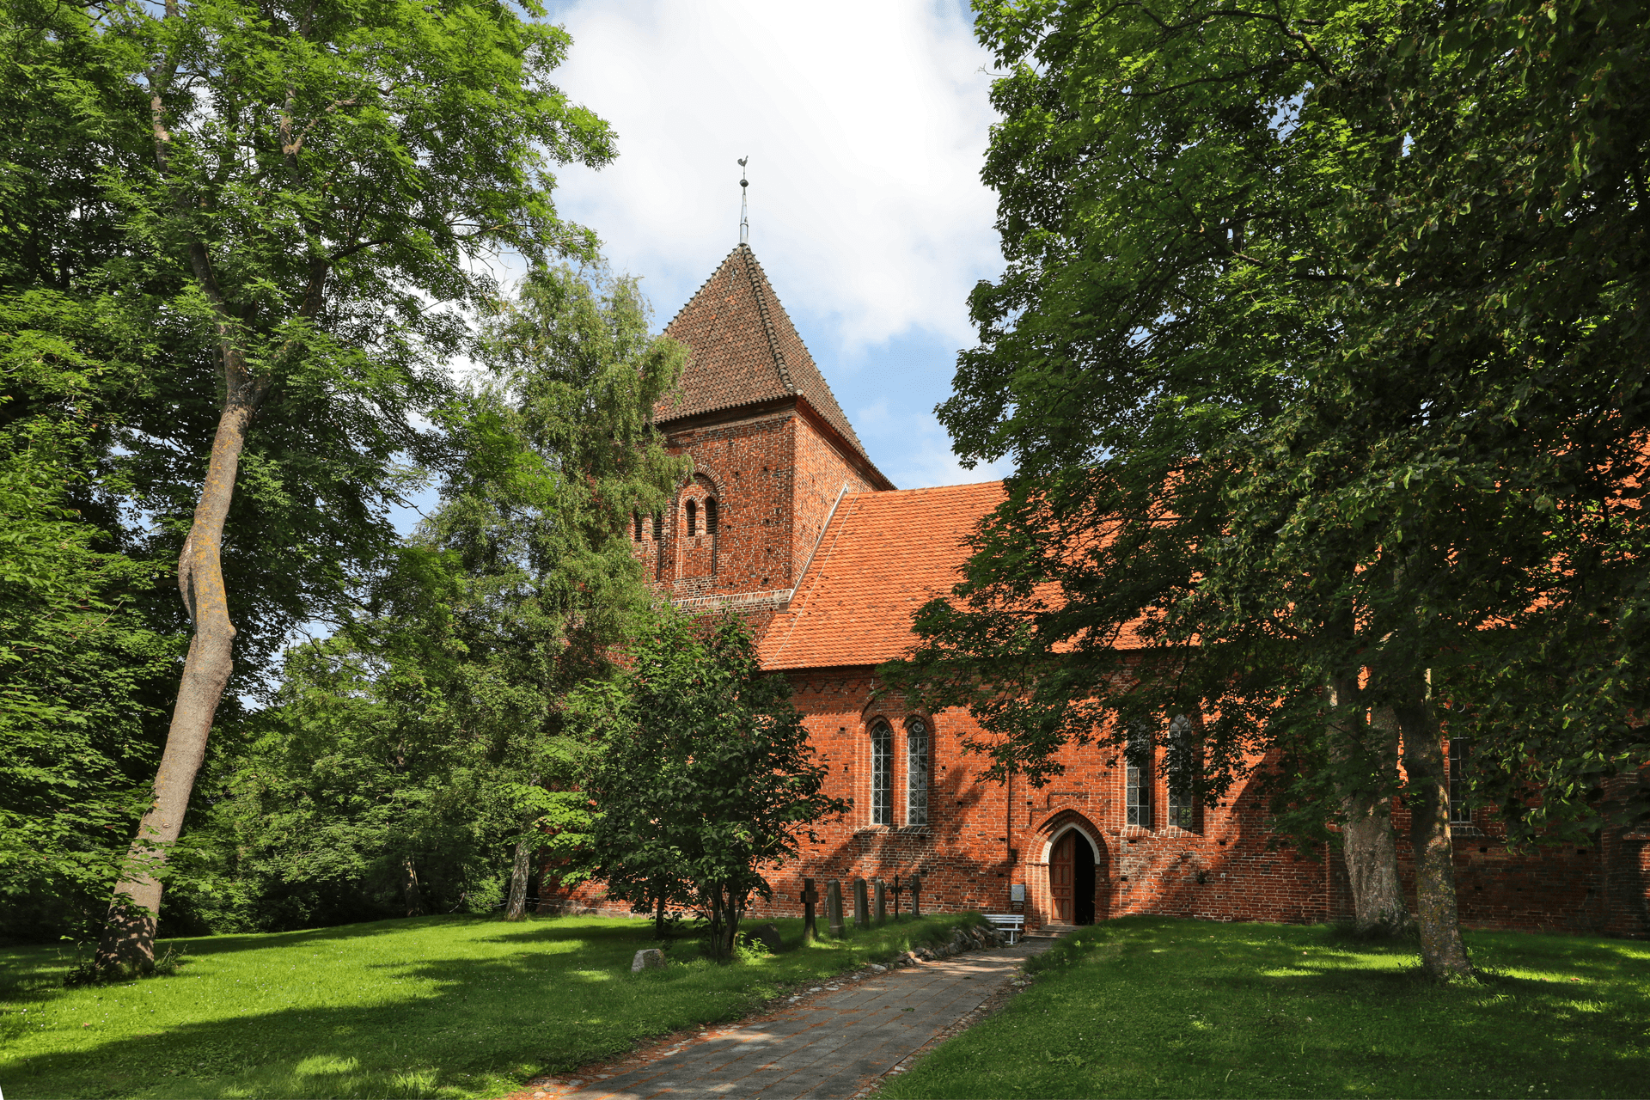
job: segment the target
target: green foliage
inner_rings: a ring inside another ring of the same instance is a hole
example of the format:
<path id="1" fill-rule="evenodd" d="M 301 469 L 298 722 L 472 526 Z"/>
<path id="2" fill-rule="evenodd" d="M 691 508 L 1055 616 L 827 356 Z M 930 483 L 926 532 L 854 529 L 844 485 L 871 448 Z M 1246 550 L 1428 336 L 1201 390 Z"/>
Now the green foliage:
<path id="1" fill-rule="evenodd" d="M 173 857 L 193 869 L 173 893 L 207 927 L 281 928 L 425 910 L 486 909 L 496 901 L 509 861 L 503 850 L 522 839 L 560 855 L 580 850 L 589 801 L 571 787 L 588 745 L 565 731 L 564 698 L 578 683 L 614 676 L 614 651 L 647 622 L 651 597 L 626 532 L 630 511 L 659 508 L 687 469 L 666 454 L 650 422 L 653 405 L 676 382 L 685 353 L 679 344 L 647 333 L 647 309 L 634 281 L 563 268 L 536 272 L 515 299 L 493 302 L 477 350 L 490 375 L 442 412 L 449 451 L 440 504 L 367 591 L 367 602 L 338 636 L 289 650 L 276 706 L 245 723 L 243 741 L 220 755 L 204 786 L 215 796 L 209 823 Z"/>
<path id="2" fill-rule="evenodd" d="M 735 951 L 739 923 L 753 896 L 773 896 L 763 870 L 797 857 L 799 836 L 814 838 L 813 826 L 850 809 L 850 803 L 822 794 L 826 768 L 815 761 L 799 714 L 791 707 L 787 680 L 761 672 L 747 627 L 734 615 L 703 622 L 666 612 L 633 649 L 619 679 L 583 686 L 572 702 L 579 730 L 600 746 L 580 784 L 596 808 L 590 834 L 592 876 L 606 883 L 609 896 L 631 902 L 639 912 L 683 901 L 708 923 L 711 954 L 723 960 Z"/>
<path id="3" fill-rule="evenodd" d="M 1321 839 L 1328 796 L 1398 791 L 1404 779 L 1364 723 L 1370 708 L 1447 701 L 1450 732 L 1478 741 L 1475 801 L 1496 803 L 1516 840 L 1597 830 L 1605 816 L 1595 777 L 1619 775 L 1617 817 L 1641 811 L 1646 791 L 1629 780 L 1650 754 L 1632 716 L 1643 711 L 1640 634 L 1647 559 L 1639 505 L 1647 455 L 1642 322 L 1650 246 L 1644 191 L 1647 22 L 1641 5 L 1471 5 L 1294 3 L 1259 13 L 1196 0 L 1158 9 L 1053 1 L 981 5 L 979 32 L 1003 69 L 992 94 L 1003 115 L 987 161 L 1009 268 L 971 298 L 981 344 L 960 356 L 955 395 L 939 410 L 965 459 L 1015 458 L 1008 500 L 979 532 L 963 586 L 917 616 L 924 645 L 914 664 L 889 671 L 934 702 L 968 703 L 988 731 L 974 746 L 1038 783 L 1057 773 L 1059 746 L 1199 713 L 1207 800 L 1218 800 L 1253 754 L 1279 749 L 1282 826 Z"/>
<path id="4" fill-rule="evenodd" d="M 81 929 L 105 896 L 128 836 L 145 802 L 154 748 L 145 723 L 153 717 L 157 678 L 170 673 L 180 650 L 175 641 L 153 630 L 140 611 L 143 594 L 154 584 L 156 568 L 105 550 L 107 535 L 72 506 L 78 489 L 84 491 L 83 458 L 99 432 L 85 408 L 104 368 L 79 347 L 73 336 L 84 321 L 84 305 L 52 291 L 0 297 L 0 921 L 11 936 L 40 936 Z"/>
<path id="5" fill-rule="evenodd" d="M 516 925 L 470 917 L 435 917 L 290 933 L 208 937 L 159 945 L 186 952 L 178 976 L 129 984 L 63 989 L 67 952 L 50 948 L 0 949 L 0 1069 L 9 1095 L 329 1097 L 495 1097 L 511 1093 L 536 1074 L 567 1071 L 631 1051 L 639 1041 L 696 1025 L 737 1020 L 779 995 L 928 943 L 942 943 L 973 915 L 943 915 L 903 923 L 733 966 L 716 966 L 688 940 L 669 945 L 669 967 L 632 975 L 629 968 L 636 949 L 657 946 L 644 922 L 598 918 L 536 919 Z M 778 922 L 788 945 L 801 941 L 801 920 Z"/>
<path id="6" fill-rule="evenodd" d="M 1318 928 L 1127 918 L 1082 930 L 1027 965 L 1036 980 L 1001 1012 L 941 1047 L 881 1090 L 886 1097 L 1210 1096 L 1630 1096 L 1650 1066 L 1639 1035 L 1650 1022 L 1650 955 L 1641 944 L 1587 937 L 1471 931 L 1467 941 L 1487 976 L 1446 986 L 1420 977 L 1411 949 L 1337 941 Z"/>

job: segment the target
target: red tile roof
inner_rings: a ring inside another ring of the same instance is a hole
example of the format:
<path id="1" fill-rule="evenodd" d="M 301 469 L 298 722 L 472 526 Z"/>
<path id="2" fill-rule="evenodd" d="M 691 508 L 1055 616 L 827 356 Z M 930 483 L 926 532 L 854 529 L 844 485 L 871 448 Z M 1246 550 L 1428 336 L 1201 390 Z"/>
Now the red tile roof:
<path id="1" fill-rule="evenodd" d="M 662 426 L 674 420 L 790 396 L 801 397 L 868 461 L 864 448 L 806 348 L 748 245 L 738 245 L 665 329 L 666 334 L 686 343 L 692 351 L 680 385 L 680 401 L 673 394 L 655 407 L 655 418 Z"/>
<path id="2" fill-rule="evenodd" d="M 759 646 L 763 667 L 773 669 L 877 664 L 904 654 L 915 640 L 911 627 L 912 614 L 932 597 L 947 594 L 958 581 L 969 551 L 962 543 L 986 514 L 1005 498 L 1001 481 L 937 488 L 855 494 L 843 497 L 786 611 L 775 618 Z"/>

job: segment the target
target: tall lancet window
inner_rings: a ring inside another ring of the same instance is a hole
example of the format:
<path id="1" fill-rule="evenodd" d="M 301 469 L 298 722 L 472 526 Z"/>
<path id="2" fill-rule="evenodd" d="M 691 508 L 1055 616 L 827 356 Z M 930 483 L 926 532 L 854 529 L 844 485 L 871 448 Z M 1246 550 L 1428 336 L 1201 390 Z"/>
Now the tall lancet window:
<path id="1" fill-rule="evenodd" d="M 1126 823 L 1132 826 L 1152 828 L 1152 801 L 1154 741 L 1149 724 L 1137 722 L 1130 726 L 1126 754 Z"/>
<path id="2" fill-rule="evenodd" d="M 693 500 L 686 501 L 686 513 L 687 537 L 693 537 L 697 535 L 697 503 Z"/>
<path id="3" fill-rule="evenodd" d="M 718 532 L 718 508 L 717 501 L 713 498 L 707 498 L 704 503 L 705 513 L 705 533 L 710 536 L 715 536 Z"/>
<path id="4" fill-rule="evenodd" d="M 873 825 L 890 825 L 892 821 L 891 805 L 893 760 L 893 736 L 891 728 L 880 721 L 871 728 L 871 813 Z"/>
<path id="5" fill-rule="evenodd" d="M 928 823 L 930 774 L 930 738 L 925 722 L 919 718 L 913 718 L 907 725 L 907 804 L 906 825 L 925 827 Z"/>
<path id="6" fill-rule="evenodd" d="M 1195 820 L 1195 793 L 1199 769 L 1191 722 L 1186 716 L 1180 715 L 1170 723 L 1168 741 L 1168 795 L 1167 810 L 1168 824 L 1186 830 L 1193 830 Z"/>

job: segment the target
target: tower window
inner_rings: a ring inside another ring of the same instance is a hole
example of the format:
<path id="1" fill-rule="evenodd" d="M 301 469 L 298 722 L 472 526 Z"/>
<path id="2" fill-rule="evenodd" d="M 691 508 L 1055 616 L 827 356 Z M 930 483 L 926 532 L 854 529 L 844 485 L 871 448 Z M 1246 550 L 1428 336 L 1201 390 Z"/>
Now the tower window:
<path id="1" fill-rule="evenodd" d="M 641 513 L 634 510 L 633 516 L 634 540 L 638 542 L 643 541 L 643 525 Z"/>
<path id="2" fill-rule="evenodd" d="M 718 530 L 718 508 L 717 501 L 713 498 L 707 498 L 704 503 L 705 513 L 705 533 L 712 536 L 716 535 Z"/>
<path id="3" fill-rule="evenodd" d="M 655 542 L 662 540 L 662 512 L 654 512 L 652 518 L 652 537 Z"/>
<path id="4" fill-rule="evenodd" d="M 891 800 L 893 761 L 893 741 L 892 730 L 885 724 L 880 722 L 873 726 L 871 733 L 872 749 L 871 788 L 872 825 L 891 825 Z"/>
<path id="5" fill-rule="evenodd" d="M 693 537 L 697 535 L 697 505 L 695 501 L 689 500 L 686 504 L 687 537 Z"/>

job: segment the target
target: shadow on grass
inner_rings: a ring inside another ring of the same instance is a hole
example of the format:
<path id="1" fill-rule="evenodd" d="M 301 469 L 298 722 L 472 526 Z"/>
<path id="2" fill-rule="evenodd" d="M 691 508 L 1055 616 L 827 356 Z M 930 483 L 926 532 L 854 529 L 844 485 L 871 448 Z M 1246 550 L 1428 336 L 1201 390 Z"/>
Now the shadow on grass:
<path id="1" fill-rule="evenodd" d="M 701 956 L 696 939 L 670 940 L 671 967 L 631 975 L 632 951 L 656 944 L 646 923 L 551 917 L 518 925 L 466 920 L 468 946 L 504 945 L 506 954 L 468 954 L 456 946 L 439 957 L 373 957 L 333 967 L 303 949 L 401 930 L 423 932 L 412 924 L 241 938 L 238 947 L 212 940 L 215 967 L 124 993 L 126 1007 L 155 1005 L 161 1013 L 152 1027 L 99 1041 L 57 1018 L 55 1036 L 80 1048 L 26 1053 L 12 1061 L 4 1083 L 20 1095 L 127 1096 L 462 1096 L 510 1091 L 524 1076 L 573 1067 L 623 1051 L 641 1038 L 742 1015 L 785 983 L 839 971 L 869 949 L 891 954 L 887 940 L 924 930 L 916 925 L 829 945 L 817 954 L 795 949 L 759 963 L 718 966 Z M 224 1006 L 217 1019 L 165 1024 L 168 1002 Z M 254 994 L 265 1004 L 291 996 L 309 1003 L 259 1010 L 234 998 Z M 415 935 L 407 950 L 440 948 L 428 935 Z M 92 1003 L 82 996 L 64 1008 L 75 1012 Z M 291 977 L 286 956 L 273 949 L 295 949 Z M 786 938 L 800 939 L 800 921 Z M 574 950 L 543 950 L 558 943 Z"/>
<path id="2" fill-rule="evenodd" d="M 1346 944 L 1319 927 L 1243 926 L 1152 918 L 1124 918 L 1079 934 L 1036 961 L 1037 982 L 998 1016 L 946 1045 L 884 1090 L 888 1097 L 1057 1096 L 1638 1096 L 1650 1078 L 1650 962 L 1640 945 L 1592 938 L 1468 932 L 1468 948 L 1485 970 L 1477 979 L 1444 984 L 1427 979 L 1410 944 Z"/>

